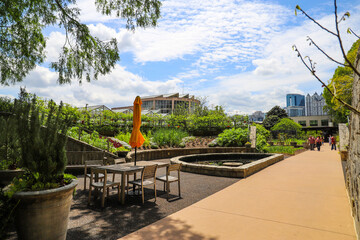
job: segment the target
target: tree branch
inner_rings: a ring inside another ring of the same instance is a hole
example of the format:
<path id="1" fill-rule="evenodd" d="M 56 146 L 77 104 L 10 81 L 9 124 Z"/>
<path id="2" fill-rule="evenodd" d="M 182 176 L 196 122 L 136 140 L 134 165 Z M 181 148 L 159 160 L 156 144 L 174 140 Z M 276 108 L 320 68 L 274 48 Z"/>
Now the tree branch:
<path id="1" fill-rule="evenodd" d="M 360 39 L 360 37 L 350 28 L 348 28 L 348 32 L 353 34 L 354 35 L 359 39 Z"/>
<path id="2" fill-rule="evenodd" d="M 308 38 L 307 40 L 311 42 L 311 44 L 312 44 L 321 52 L 329 59 L 334 62 L 338 64 L 344 66 L 348 66 L 336 60 L 331 57 L 318 46 L 308 35 L 307 39 Z"/>
<path id="3" fill-rule="evenodd" d="M 355 108 L 341 99 L 337 97 L 329 87 L 315 74 L 315 69 L 314 64 L 313 64 L 311 59 L 309 57 L 310 66 L 306 63 L 300 52 L 297 48 L 296 45 L 293 45 L 293 49 L 297 52 L 298 56 L 301 60 L 302 62 L 315 78 L 321 83 L 322 83 L 322 86 L 326 88 L 333 97 L 341 103 L 347 108 L 351 111 L 358 115 L 360 115 L 360 111 Z"/>
<path id="4" fill-rule="evenodd" d="M 306 17 L 312 21 L 322 29 L 335 36 L 337 36 L 336 33 L 333 32 L 324 27 L 320 24 L 314 19 L 311 17 L 303 10 L 297 5 L 296 8 L 297 9 L 301 11 Z"/>

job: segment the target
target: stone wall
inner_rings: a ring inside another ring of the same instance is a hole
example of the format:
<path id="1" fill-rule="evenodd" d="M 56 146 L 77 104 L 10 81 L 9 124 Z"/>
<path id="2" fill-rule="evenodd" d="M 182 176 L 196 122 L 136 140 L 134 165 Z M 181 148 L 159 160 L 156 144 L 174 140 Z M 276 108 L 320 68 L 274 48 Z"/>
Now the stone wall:
<path id="1" fill-rule="evenodd" d="M 349 128 L 350 134 L 350 140 L 349 157 L 347 163 L 346 175 L 347 181 L 347 185 L 349 193 L 350 200 L 357 233 L 359 240 L 360 230 L 360 167 L 360 116 L 354 113 L 351 113 Z M 353 88 L 352 106 L 357 109 L 360 109 L 360 85 L 359 76 L 355 75 L 354 79 Z M 355 65 L 359 72 L 360 70 L 360 48 L 359 48 Z"/>
<path id="2" fill-rule="evenodd" d="M 339 130 L 339 150 L 342 151 L 347 151 L 347 149 L 349 145 L 349 130 L 348 126 L 344 123 L 340 123 L 338 126 Z"/>

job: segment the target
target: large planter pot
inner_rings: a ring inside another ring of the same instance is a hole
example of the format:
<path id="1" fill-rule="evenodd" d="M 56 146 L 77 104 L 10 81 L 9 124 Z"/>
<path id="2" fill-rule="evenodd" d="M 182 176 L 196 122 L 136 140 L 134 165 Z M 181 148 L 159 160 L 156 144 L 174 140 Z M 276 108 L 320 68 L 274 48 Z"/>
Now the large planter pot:
<path id="1" fill-rule="evenodd" d="M 24 173 L 24 170 L 18 169 L 15 170 L 0 170 L 0 187 L 2 187 L 6 186 L 11 183 L 12 179 Z"/>
<path id="2" fill-rule="evenodd" d="M 14 198 L 21 201 L 16 209 L 15 220 L 15 224 L 19 240 L 23 239 L 30 240 L 46 240 L 50 239 L 55 240 L 62 240 L 66 239 L 68 220 L 74 189 L 78 185 L 78 180 L 73 180 L 70 184 L 56 189 L 45 190 L 41 191 L 23 192 L 14 193 Z"/>

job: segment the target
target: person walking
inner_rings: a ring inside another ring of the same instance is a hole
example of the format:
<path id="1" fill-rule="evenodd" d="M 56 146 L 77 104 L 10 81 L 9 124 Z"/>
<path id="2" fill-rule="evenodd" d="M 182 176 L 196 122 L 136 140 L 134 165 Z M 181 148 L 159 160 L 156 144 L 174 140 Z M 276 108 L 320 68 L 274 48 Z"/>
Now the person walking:
<path id="1" fill-rule="evenodd" d="M 311 135 L 308 139 L 308 142 L 310 146 L 310 150 L 314 150 L 315 140 L 316 139 L 312 136 Z"/>
<path id="2" fill-rule="evenodd" d="M 318 136 L 315 141 L 317 149 L 319 150 L 317 151 L 320 151 L 321 143 L 322 140 L 321 140 L 320 136 Z"/>
<path id="3" fill-rule="evenodd" d="M 331 138 L 331 150 L 334 150 L 332 149 L 336 150 L 336 139 L 333 135 Z"/>
<path id="4" fill-rule="evenodd" d="M 329 143 L 329 146 L 331 146 L 331 140 L 332 136 L 330 134 L 328 139 Z"/>

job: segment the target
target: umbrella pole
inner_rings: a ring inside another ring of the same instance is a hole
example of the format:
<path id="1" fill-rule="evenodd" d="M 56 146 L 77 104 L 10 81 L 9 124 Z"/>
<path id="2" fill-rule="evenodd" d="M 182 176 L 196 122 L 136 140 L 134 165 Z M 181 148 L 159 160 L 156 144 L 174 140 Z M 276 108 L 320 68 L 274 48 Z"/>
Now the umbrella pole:
<path id="1" fill-rule="evenodd" d="M 136 167 L 136 155 L 137 147 L 135 147 L 135 160 L 134 164 Z"/>

